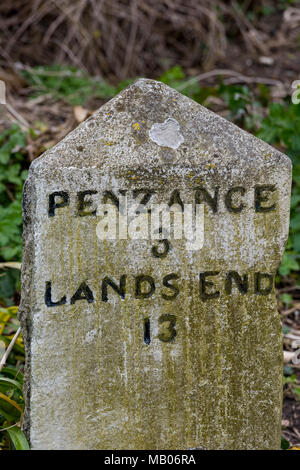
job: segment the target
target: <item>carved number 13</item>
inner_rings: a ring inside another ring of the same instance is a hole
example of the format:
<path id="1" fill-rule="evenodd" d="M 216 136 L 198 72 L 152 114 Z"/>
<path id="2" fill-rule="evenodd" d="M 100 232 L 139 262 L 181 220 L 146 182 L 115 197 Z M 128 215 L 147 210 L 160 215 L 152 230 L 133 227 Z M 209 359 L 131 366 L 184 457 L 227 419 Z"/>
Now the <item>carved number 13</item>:
<path id="1" fill-rule="evenodd" d="M 159 332 L 158 337 L 161 341 L 165 342 L 169 342 L 174 341 L 177 333 L 175 328 L 176 324 L 176 317 L 171 314 L 164 314 L 159 317 L 158 321 L 159 325 Z M 144 321 L 144 341 L 148 346 L 151 341 L 150 319 L 146 318 Z"/>

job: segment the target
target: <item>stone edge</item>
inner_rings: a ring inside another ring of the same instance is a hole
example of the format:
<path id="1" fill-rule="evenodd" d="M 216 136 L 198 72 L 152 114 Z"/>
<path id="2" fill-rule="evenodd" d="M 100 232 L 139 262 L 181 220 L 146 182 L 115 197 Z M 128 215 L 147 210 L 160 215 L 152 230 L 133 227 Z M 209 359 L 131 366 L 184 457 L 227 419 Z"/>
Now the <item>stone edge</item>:
<path id="1" fill-rule="evenodd" d="M 20 305 L 18 313 L 18 317 L 20 321 L 25 349 L 25 367 L 23 391 L 25 403 L 25 408 L 22 423 L 22 428 L 30 445 L 30 409 L 31 387 L 31 345 L 32 323 L 33 278 L 35 254 L 34 241 L 34 218 L 36 201 L 35 192 L 35 186 L 31 178 L 27 178 L 24 185 L 22 206 L 23 220 L 23 251 L 21 277 L 22 292 Z"/>

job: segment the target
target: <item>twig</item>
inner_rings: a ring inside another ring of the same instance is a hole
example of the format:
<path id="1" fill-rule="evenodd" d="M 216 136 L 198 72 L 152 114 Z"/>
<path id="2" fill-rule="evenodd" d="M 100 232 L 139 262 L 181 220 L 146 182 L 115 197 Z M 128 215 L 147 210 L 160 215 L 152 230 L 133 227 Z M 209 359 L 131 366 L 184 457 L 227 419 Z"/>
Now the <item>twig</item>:
<path id="1" fill-rule="evenodd" d="M 0 373 L 6 362 L 6 361 L 17 339 L 21 331 L 21 328 L 19 327 L 13 338 L 10 343 L 7 349 L 0 362 Z"/>
<path id="2" fill-rule="evenodd" d="M 283 311 L 281 311 L 281 314 L 284 316 L 286 316 L 300 309 L 300 303 L 296 303 L 293 307 L 287 310 Z"/>
<path id="3" fill-rule="evenodd" d="M 261 83 L 267 85 L 279 86 L 283 86 L 283 83 L 279 80 L 274 79 L 270 78 L 258 77 L 250 77 L 242 75 L 238 76 L 240 77 L 234 77 L 224 80 L 224 84 L 229 85 L 229 84 L 246 83 Z"/>
<path id="4" fill-rule="evenodd" d="M 293 286 L 285 287 L 277 290 L 278 294 L 286 292 L 289 292 L 295 290 L 300 290 L 300 286 L 294 285 Z"/>
<path id="5" fill-rule="evenodd" d="M 276 79 L 260 77 L 251 77 L 243 75 L 240 73 L 233 70 L 223 69 L 216 69 L 193 77 L 185 82 L 181 85 L 177 87 L 177 90 L 180 91 L 184 89 L 188 86 L 196 82 L 202 81 L 208 78 L 215 76 L 224 75 L 231 76 L 231 78 L 224 80 L 227 84 L 232 83 L 242 83 L 240 82 L 249 83 L 262 83 L 270 85 L 283 85 L 281 81 Z"/>
<path id="6" fill-rule="evenodd" d="M 14 196 L 11 191 L 10 191 L 8 187 L 6 187 L 5 190 L 9 199 L 13 202 L 15 198 L 14 197 Z"/>
<path id="7" fill-rule="evenodd" d="M 28 129 L 30 126 L 28 122 L 8 103 L 5 104 L 5 105 L 9 113 L 18 121 L 24 126 Z"/>
<path id="8" fill-rule="evenodd" d="M 292 428 L 294 432 L 297 436 L 299 439 L 300 435 L 300 434 L 298 430 L 294 427 Z"/>
<path id="9" fill-rule="evenodd" d="M 4 428 L 0 428 L 0 432 L 5 431 L 12 428 L 16 426 L 20 426 L 21 424 L 19 421 L 18 423 L 14 423 L 14 424 L 8 427 Z"/>
<path id="10" fill-rule="evenodd" d="M 236 75 L 240 76 L 240 73 L 236 72 L 232 70 L 224 69 L 216 69 L 205 73 L 203 73 L 191 78 L 185 82 L 181 85 L 177 87 L 177 90 L 180 91 L 184 89 L 191 84 L 192 84 L 196 82 L 202 81 L 206 79 L 214 76 L 223 75 Z"/>

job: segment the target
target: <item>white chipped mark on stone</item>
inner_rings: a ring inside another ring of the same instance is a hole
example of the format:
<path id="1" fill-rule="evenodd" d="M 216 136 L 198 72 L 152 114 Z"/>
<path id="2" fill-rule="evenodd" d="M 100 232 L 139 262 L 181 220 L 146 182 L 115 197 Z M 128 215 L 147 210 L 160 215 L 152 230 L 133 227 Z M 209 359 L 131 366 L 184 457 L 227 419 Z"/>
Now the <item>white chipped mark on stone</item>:
<path id="1" fill-rule="evenodd" d="M 86 334 L 85 339 L 86 342 L 89 343 L 93 342 L 94 338 L 95 339 L 97 335 L 97 331 L 98 330 L 95 329 L 91 330 Z"/>
<path id="2" fill-rule="evenodd" d="M 150 139 L 158 145 L 171 148 L 176 149 L 185 141 L 180 131 L 180 125 L 176 120 L 172 118 L 167 118 L 164 123 L 157 123 L 153 124 L 149 132 Z"/>

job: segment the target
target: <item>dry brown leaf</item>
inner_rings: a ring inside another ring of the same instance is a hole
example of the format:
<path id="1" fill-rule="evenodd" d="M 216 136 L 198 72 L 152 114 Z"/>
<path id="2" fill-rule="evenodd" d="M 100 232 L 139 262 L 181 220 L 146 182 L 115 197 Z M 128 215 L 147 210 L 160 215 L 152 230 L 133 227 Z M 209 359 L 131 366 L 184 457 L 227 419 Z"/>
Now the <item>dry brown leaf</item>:
<path id="1" fill-rule="evenodd" d="M 73 108 L 74 115 L 77 122 L 80 123 L 84 121 L 88 115 L 89 111 L 81 106 L 78 105 Z"/>
<path id="2" fill-rule="evenodd" d="M 21 263 L 17 262 L 3 262 L 1 263 L 0 264 L 0 269 L 7 268 L 19 269 L 20 271 L 21 267 Z"/>

